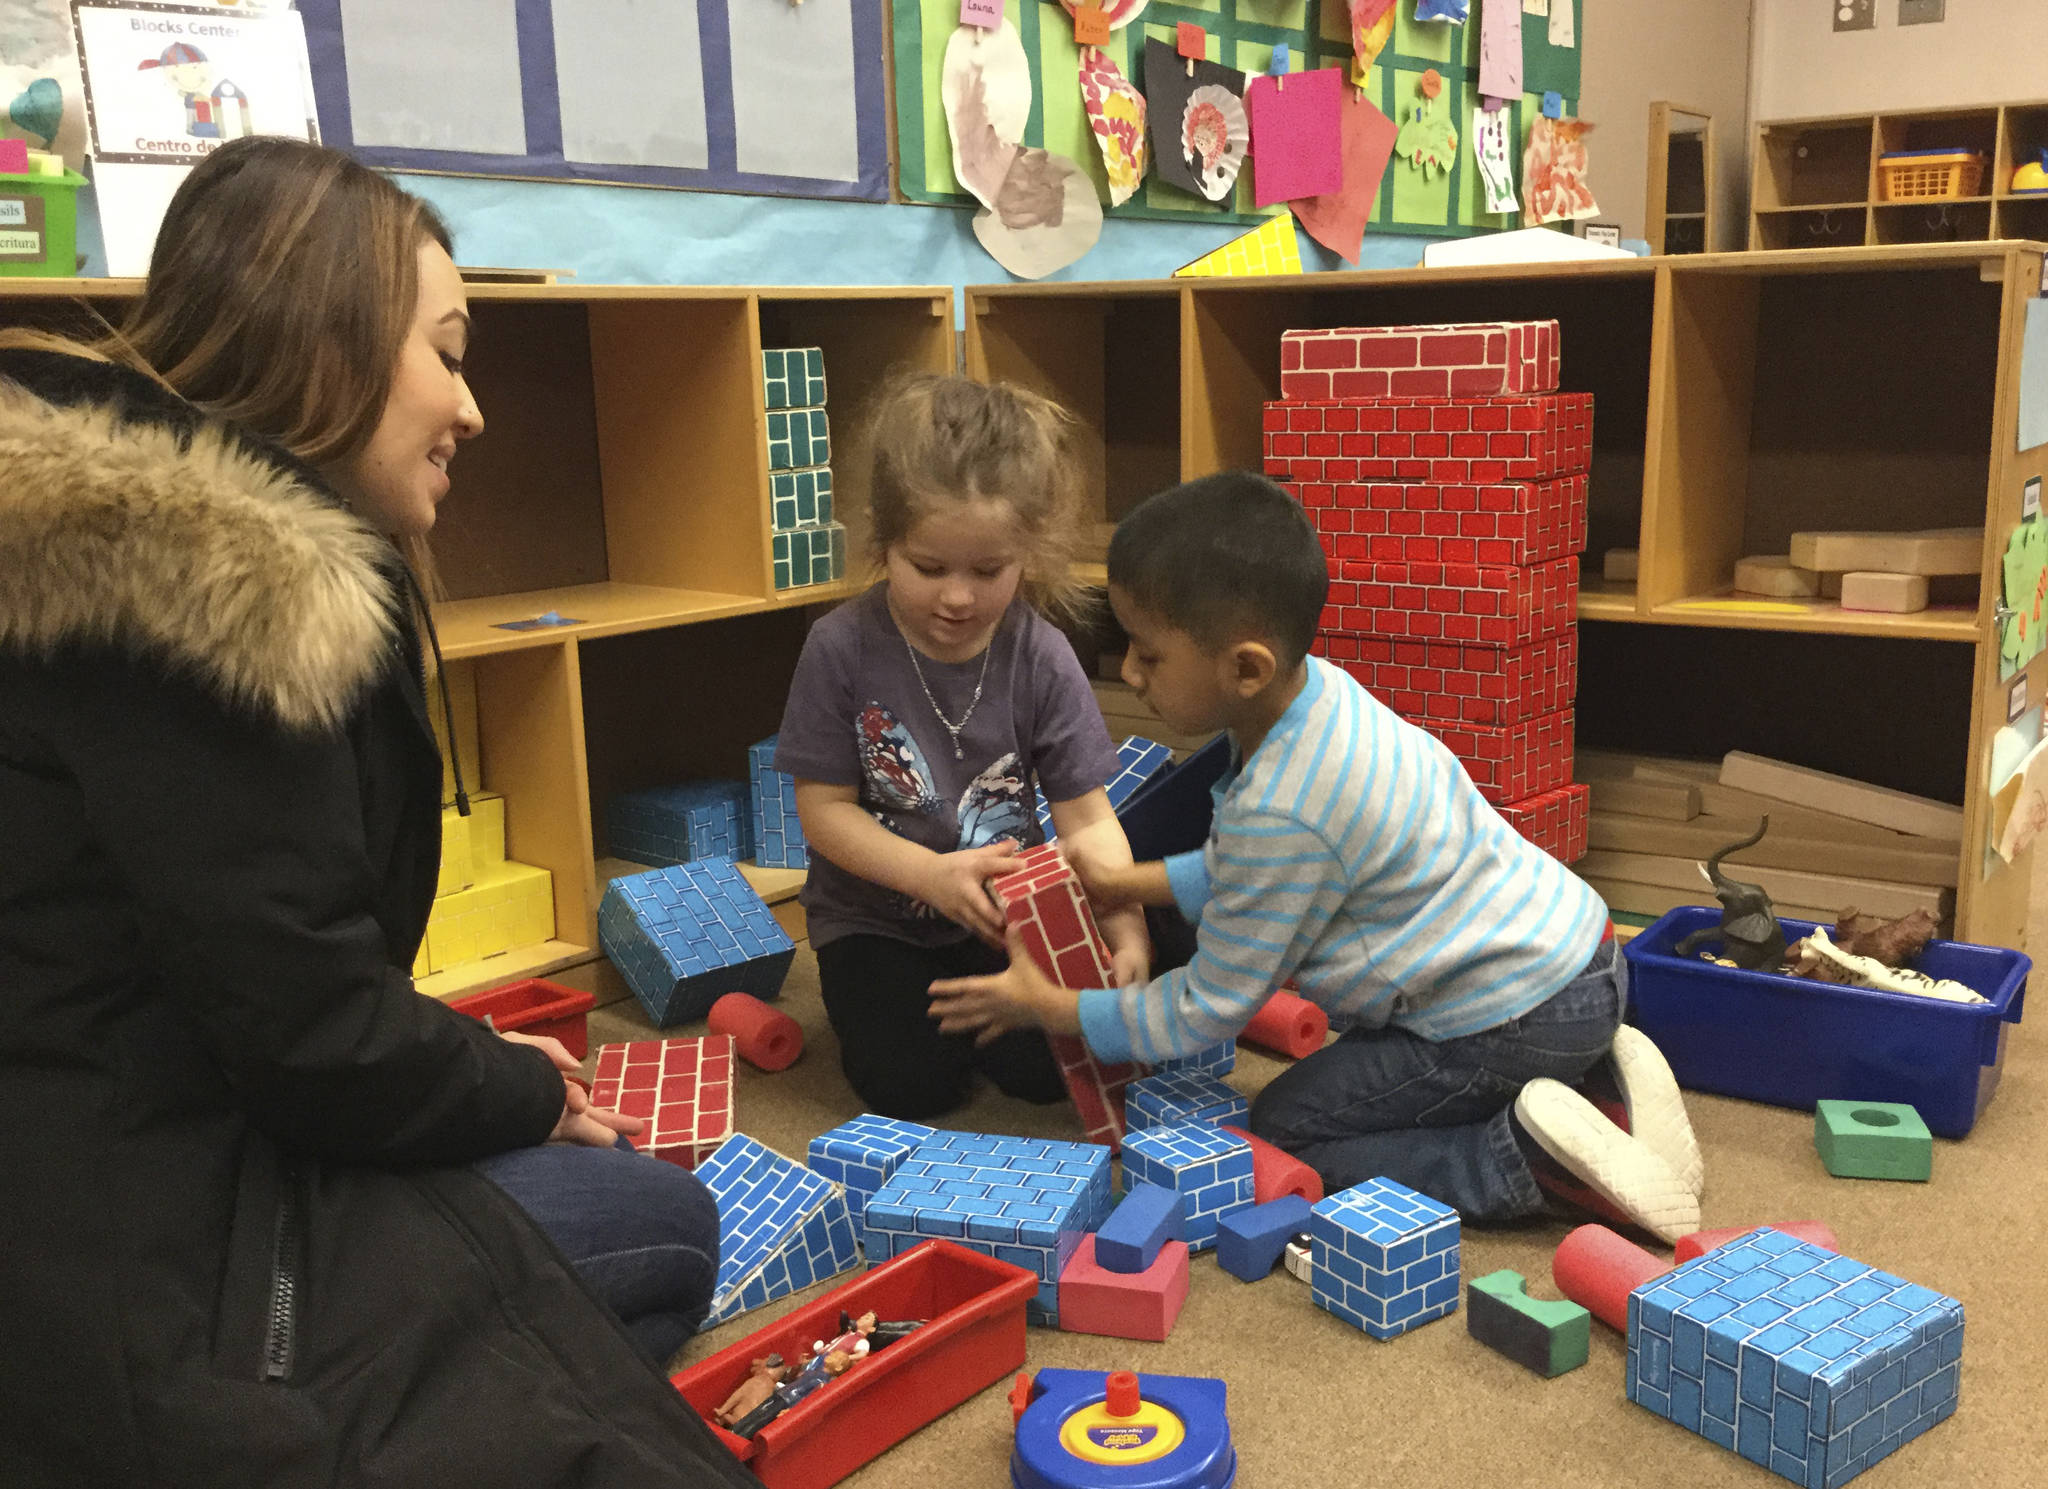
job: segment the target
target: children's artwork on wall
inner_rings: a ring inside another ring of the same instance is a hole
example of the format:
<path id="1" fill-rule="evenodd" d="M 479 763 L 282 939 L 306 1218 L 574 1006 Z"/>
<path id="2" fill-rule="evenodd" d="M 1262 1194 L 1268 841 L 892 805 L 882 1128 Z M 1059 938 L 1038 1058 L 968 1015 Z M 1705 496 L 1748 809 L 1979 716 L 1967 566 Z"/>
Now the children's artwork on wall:
<path id="1" fill-rule="evenodd" d="M 1031 106 L 1032 82 L 1022 45 L 1015 29 L 1007 19 L 989 30 L 968 26 L 957 27 L 947 48 L 942 93 L 951 134 L 955 177 L 986 207 L 992 207 L 1018 153 Z"/>
<path id="2" fill-rule="evenodd" d="M 1173 277 L 1244 277 L 1302 273 L 1302 267 L 1294 217 L 1284 213 L 1269 220 L 1265 224 L 1174 270 Z"/>
<path id="3" fill-rule="evenodd" d="M 1370 87 L 1370 71 L 1394 34 L 1396 15 L 1393 6 L 1389 3 L 1367 24 L 1358 19 L 1360 7 L 1354 5 L 1352 30 L 1353 56 L 1350 79 L 1353 86 L 1363 88 Z M 1372 6 L 1369 0 L 1363 9 L 1370 13 Z"/>
<path id="4" fill-rule="evenodd" d="M 1344 87 L 1342 73 L 1334 68 L 1277 77 L 1254 77 L 1247 87 L 1245 104 L 1258 153 L 1254 165 L 1254 201 L 1259 207 L 1335 192 L 1343 185 L 1340 124 Z"/>
<path id="5" fill-rule="evenodd" d="M 2048 599 L 2048 522 L 2038 518 L 2019 522 L 2010 536 L 2002 559 L 2003 599 L 2008 615 L 2001 632 L 2001 677 L 2009 676 L 2041 652 L 2048 634 L 2043 627 L 2044 599 Z"/>
<path id="6" fill-rule="evenodd" d="M 1145 11 L 1148 0 L 1106 0 L 1098 7 L 1103 11 L 1106 24 L 1113 31 L 1127 25 Z M 1062 5 L 1071 17 L 1079 7 L 1075 0 L 1061 0 Z"/>
<path id="7" fill-rule="evenodd" d="M 1550 45 L 1559 48 L 1576 48 L 1575 0 L 1555 0 L 1548 14 L 1547 34 Z"/>
<path id="8" fill-rule="evenodd" d="M 1078 73 L 1089 125 L 1101 153 L 1112 206 L 1121 206 L 1136 192 L 1151 162 L 1145 99 L 1118 68 L 1108 54 L 1093 46 L 1082 51 Z"/>
<path id="9" fill-rule="evenodd" d="M 1243 74 L 1207 61 L 1188 63 L 1162 41 L 1147 40 L 1144 75 L 1153 151 L 1159 176 L 1167 182 L 1214 202 L 1228 198 L 1249 145 L 1249 126 L 1242 101 Z"/>
<path id="10" fill-rule="evenodd" d="M 1544 14 L 1552 19 L 1544 26 L 1523 26 L 1524 91 L 1533 95 L 1553 90 L 1575 100 L 1580 91 L 1581 55 L 1575 41 L 1586 0 L 1551 0 Z M 1575 40 L 1565 43 L 1556 42 L 1552 34 L 1560 10 L 1568 14 L 1567 31 Z"/>
<path id="11" fill-rule="evenodd" d="M 2048 442 L 2048 298 L 2037 297 L 2027 302 L 2024 319 L 2020 377 L 2017 446 L 2020 453 Z"/>
<path id="12" fill-rule="evenodd" d="M 1503 100 L 1520 96 L 1523 90 L 1523 70 L 1522 11 L 1512 0 L 1487 0 L 1481 12 L 1479 90 L 1485 97 Z"/>
<path id="13" fill-rule="evenodd" d="M 700 5 L 697 0 L 374 0 L 298 0 L 308 37 L 322 135 L 375 167 L 477 175 L 602 181 L 726 191 L 887 200 L 889 170 L 881 0 L 808 0 L 802 5 L 741 0 Z"/>
<path id="14" fill-rule="evenodd" d="M 1458 136 L 1448 104 L 1441 75 L 1431 68 L 1421 75 L 1397 138 L 1395 150 L 1410 166 L 1420 170 L 1426 179 L 1436 172 L 1450 173 L 1456 161 Z"/>
<path id="15" fill-rule="evenodd" d="M 1290 207 L 1302 226 L 1316 241 L 1355 265 L 1359 261 L 1364 231 L 1375 209 L 1398 131 L 1395 123 L 1359 91 L 1346 86 L 1339 108 L 1341 183 L 1337 191 L 1294 201 Z"/>
<path id="16" fill-rule="evenodd" d="M 1489 110 L 1481 106 L 1474 109 L 1472 131 L 1475 163 L 1485 192 L 1487 212 L 1498 214 L 1512 213 L 1520 210 L 1515 190 L 1515 178 L 1509 130 L 1510 123 L 1509 110 L 1502 108 Z"/>
<path id="17" fill-rule="evenodd" d="M 1039 279 L 1080 259 L 1099 239 L 1103 215 L 1091 181 L 1072 160 L 1035 147 L 1022 147 L 1010 167 L 990 209 L 976 214 L 972 227 L 979 242 L 1009 272 L 1023 279 Z"/>
<path id="18" fill-rule="evenodd" d="M 1562 220 L 1573 220 L 1597 215 L 1599 209 L 1587 183 L 1588 161 L 1584 138 L 1593 126 L 1586 121 L 1575 119 L 1559 120 L 1537 115 L 1529 124 L 1524 156 L 1522 220 L 1525 226 L 1536 226 Z"/>
<path id="19" fill-rule="evenodd" d="M 1455 25 L 1462 24 L 1468 19 L 1470 0 L 1416 0 L 1415 17 L 1418 22 L 1443 22 Z"/>

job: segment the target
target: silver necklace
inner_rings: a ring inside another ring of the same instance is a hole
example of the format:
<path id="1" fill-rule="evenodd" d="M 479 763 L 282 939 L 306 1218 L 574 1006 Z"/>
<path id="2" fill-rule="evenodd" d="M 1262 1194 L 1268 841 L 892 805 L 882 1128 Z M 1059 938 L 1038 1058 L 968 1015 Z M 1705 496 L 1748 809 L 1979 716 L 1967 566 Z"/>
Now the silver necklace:
<path id="1" fill-rule="evenodd" d="M 964 751 L 959 741 L 959 736 L 970 720 L 981 698 L 994 638 L 984 650 L 982 667 L 970 703 L 957 724 L 950 720 L 940 708 L 923 674 L 916 650 L 905 636 L 904 643 L 921 688 L 938 720 L 949 735 L 956 760 L 964 759 Z"/>

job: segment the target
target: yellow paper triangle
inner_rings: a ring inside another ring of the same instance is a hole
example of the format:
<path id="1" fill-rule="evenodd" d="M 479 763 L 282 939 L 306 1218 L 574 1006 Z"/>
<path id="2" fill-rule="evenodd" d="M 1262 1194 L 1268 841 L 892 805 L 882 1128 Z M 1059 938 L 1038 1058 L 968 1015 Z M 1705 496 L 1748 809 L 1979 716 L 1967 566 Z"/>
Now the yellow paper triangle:
<path id="1" fill-rule="evenodd" d="M 1264 224 L 1175 271 L 1175 277 L 1226 277 L 1302 273 L 1302 264 L 1294 220 L 1291 212 L 1282 212 Z"/>

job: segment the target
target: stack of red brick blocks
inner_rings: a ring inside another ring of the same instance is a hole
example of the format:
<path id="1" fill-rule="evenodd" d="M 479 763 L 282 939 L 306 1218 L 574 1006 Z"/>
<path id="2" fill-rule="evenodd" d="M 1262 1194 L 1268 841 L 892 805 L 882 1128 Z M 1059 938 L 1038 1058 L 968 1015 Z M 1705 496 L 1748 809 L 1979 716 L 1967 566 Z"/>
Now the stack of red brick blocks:
<path id="1" fill-rule="evenodd" d="M 1329 555 L 1332 581 L 1318 649 L 1399 713 L 1434 734 L 1460 759 L 1484 796 L 1523 835 L 1568 863 L 1586 851 L 1587 790 L 1571 781 L 1577 661 L 1577 554 L 1585 547 L 1592 395 L 1558 392 L 1558 323 L 1545 321 L 1288 332 L 1282 342 L 1281 400 L 1265 406 L 1265 466 L 1303 502 Z"/>

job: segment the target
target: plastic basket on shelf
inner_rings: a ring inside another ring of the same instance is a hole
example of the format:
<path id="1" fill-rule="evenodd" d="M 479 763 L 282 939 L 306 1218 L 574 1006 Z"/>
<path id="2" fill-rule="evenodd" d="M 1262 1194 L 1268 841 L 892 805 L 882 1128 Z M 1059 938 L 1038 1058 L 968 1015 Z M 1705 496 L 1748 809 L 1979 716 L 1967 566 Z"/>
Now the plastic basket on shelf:
<path id="1" fill-rule="evenodd" d="M 1880 195 L 1883 201 L 1949 200 L 1978 194 L 1985 162 L 1982 154 L 1968 151 L 1936 150 L 1888 153 L 1879 157 Z"/>

